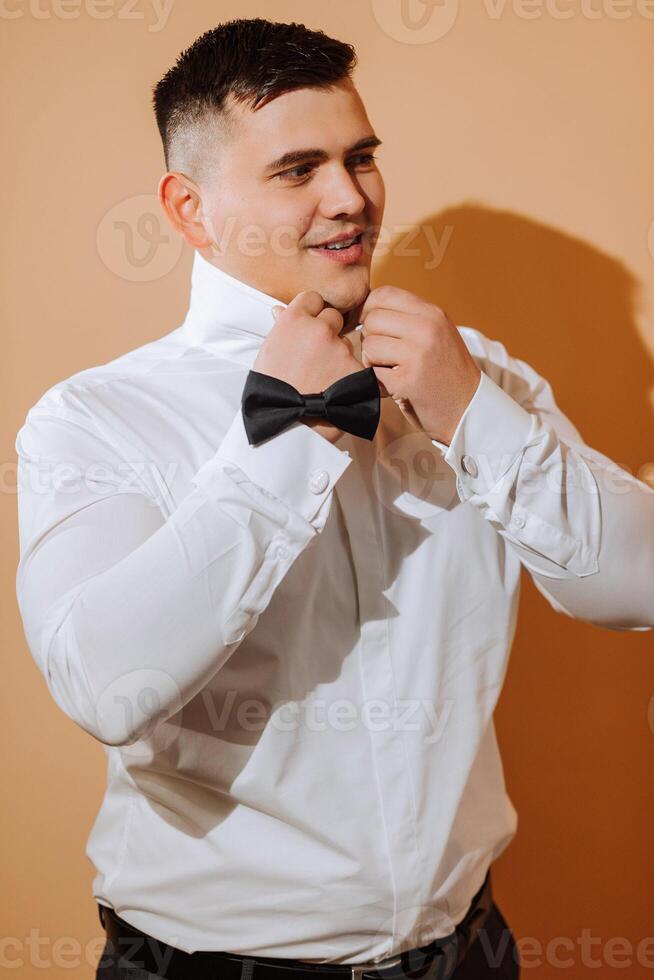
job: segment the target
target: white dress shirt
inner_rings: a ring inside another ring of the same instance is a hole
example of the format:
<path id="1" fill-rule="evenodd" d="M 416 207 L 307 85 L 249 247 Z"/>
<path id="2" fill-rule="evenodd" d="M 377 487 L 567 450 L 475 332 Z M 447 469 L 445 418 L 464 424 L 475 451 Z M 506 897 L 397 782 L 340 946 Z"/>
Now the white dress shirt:
<path id="1" fill-rule="evenodd" d="M 85 852 L 94 866 L 93 896 L 140 930 L 189 952 L 200 949 L 336 963 L 376 962 L 450 932 L 463 917 L 489 866 L 516 834 L 518 816 L 507 793 L 493 720 L 514 636 L 522 565 L 555 609 L 610 629 L 647 630 L 654 626 L 654 491 L 587 446 L 555 404 L 550 385 L 530 367 L 473 327 L 457 327 L 483 374 L 449 447 L 412 428 L 391 398 L 382 399 L 380 424 L 372 442 L 345 433 L 334 445 L 301 421 L 256 447 L 247 443 L 239 403 L 246 375 L 274 321 L 270 309 L 280 301 L 217 269 L 195 253 L 189 311 L 182 325 L 161 338 L 55 384 L 32 406 L 18 434 L 20 550 L 16 592 L 29 648 L 58 706 L 107 749 L 108 787 Z"/>

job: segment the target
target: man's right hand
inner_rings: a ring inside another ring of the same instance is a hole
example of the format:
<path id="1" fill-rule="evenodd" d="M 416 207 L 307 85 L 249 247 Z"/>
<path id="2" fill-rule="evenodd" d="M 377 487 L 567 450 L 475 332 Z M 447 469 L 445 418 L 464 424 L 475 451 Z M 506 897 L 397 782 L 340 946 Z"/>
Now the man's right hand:
<path id="1" fill-rule="evenodd" d="M 323 391 L 336 381 L 365 367 L 354 355 L 351 341 L 346 336 L 338 337 L 343 324 L 343 316 L 338 310 L 325 306 L 323 298 L 316 290 L 301 291 L 286 307 L 279 306 L 276 322 L 266 337 L 253 365 L 253 369 L 289 383 L 303 394 Z M 326 420 L 317 418 L 302 418 L 304 422 L 333 443 L 343 434 L 342 430 Z"/>

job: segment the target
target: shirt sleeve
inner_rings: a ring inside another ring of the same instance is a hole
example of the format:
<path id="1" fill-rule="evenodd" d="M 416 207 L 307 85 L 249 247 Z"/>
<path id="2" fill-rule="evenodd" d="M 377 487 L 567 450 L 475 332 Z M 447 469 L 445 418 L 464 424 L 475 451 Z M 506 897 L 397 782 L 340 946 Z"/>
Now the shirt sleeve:
<path id="1" fill-rule="evenodd" d="M 198 693 L 253 627 L 296 558 L 322 531 L 331 506 L 334 486 L 352 460 L 350 456 L 300 421 L 258 446 L 249 446 L 239 408 L 216 453 L 192 476 L 190 491 L 168 515 L 144 487 L 134 469 L 88 422 L 31 410 L 17 435 L 19 558 L 15 588 L 28 646 L 57 704 L 79 726 L 106 745 L 128 745 L 145 736 Z"/>
<path id="2" fill-rule="evenodd" d="M 579 432 L 557 406 L 550 384 L 527 363 L 509 355 L 504 346 L 469 328 L 459 328 L 482 371 L 477 389 L 460 420 L 449 444 L 432 440 L 455 473 L 458 497 L 478 510 L 517 555 L 541 593 L 556 611 L 613 630 L 645 630 L 654 627 L 654 490 L 584 442 Z"/>

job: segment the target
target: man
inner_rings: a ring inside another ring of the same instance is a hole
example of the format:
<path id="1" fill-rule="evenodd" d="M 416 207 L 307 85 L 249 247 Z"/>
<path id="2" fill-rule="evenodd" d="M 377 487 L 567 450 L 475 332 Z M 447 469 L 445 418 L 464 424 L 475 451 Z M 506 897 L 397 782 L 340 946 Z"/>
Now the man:
<path id="1" fill-rule="evenodd" d="M 654 626 L 650 584 L 654 570 L 654 492 L 622 471 L 627 492 L 613 493 L 616 465 L 584 443 L 536 371 L 472 327 L 456 327 L 441 309 L 391 283 L 369 290 L 371 257 L 384 210 L 384 185 L 373 151 L 379 141 L 351 78 L 356 55 L 350 46 L 298 25 L 253 19 L 229 22 L 198 38 L 159 83 L 153 98 L 167 166 L 158 191 L 167 219 L 195 251 L 189 312 L 182 326 L 158 340 L 55 384 L 30 411 L 18 435 L 20 544 L 17 591 L 28 644 L 59 706 L 107 749 L 109 786 L 86 849 L 97 871 L 92 887 L 108 937 L 97 977 L 513 977 L 519 975 L 518 950 L 490 891 L 490 865 L 515 835 L 518 817 L 507 794 L 492 720 L 513 639 L 522 566 L 556 610 L 610 629 L 645 630 Z M 317 416 L 304 416 L 256 445 L 248 440 L 241 397 L 251 370 L 312 394 L 371 366 L 379 386 L 381 412 L 373 439 L 358 437 Z"/>

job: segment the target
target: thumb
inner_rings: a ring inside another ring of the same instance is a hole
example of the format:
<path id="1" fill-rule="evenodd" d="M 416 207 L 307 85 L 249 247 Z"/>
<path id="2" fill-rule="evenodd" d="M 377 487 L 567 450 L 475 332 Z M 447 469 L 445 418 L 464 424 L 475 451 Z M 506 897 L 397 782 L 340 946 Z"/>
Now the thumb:
<path id="1" fill-rule="evenodd" d="M 402 398 L 393 399 L 400 409 L 402 413 L 407 420 L 414 428 L 418 429 L 422 428 L 421 424 L 409 400 Z"/>

